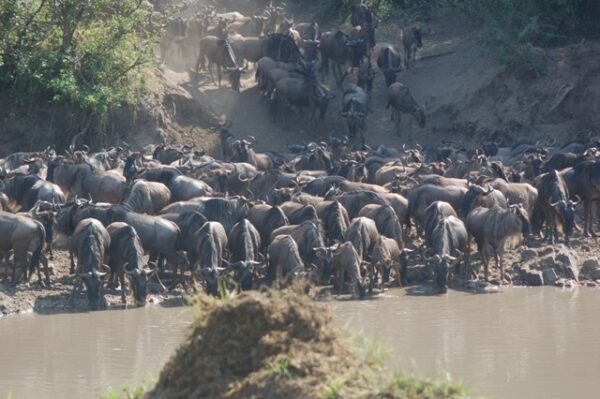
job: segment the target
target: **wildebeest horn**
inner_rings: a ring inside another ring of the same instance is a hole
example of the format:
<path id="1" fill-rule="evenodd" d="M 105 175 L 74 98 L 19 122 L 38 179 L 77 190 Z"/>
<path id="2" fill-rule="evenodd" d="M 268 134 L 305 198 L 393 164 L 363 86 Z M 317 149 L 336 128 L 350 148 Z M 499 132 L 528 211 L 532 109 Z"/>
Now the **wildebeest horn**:
<path id="1" fill-rule="evenodd" d="M 484 191 L 484 195 L 488 195 L 492 193 L 494 190 L 494 189 L 491 185 L 487 188 L 489 189 L 485 192 Z"/>
<path id="2" fill-rule="evenodd" d="M 82 147 L 83 151 L 81 152 L 87 153 L 85 154 L 89 153 L 90 149 L 89 146 L 88 146 L 84 144 Z"/>
<path id="3" fill-rule="evenodd" d="M 247 182 L 251 179 L 247 178 L 243 178 L 238 174 L 236 175 L 238 180 L 243 183 Z"/>
<path id="4" fill-rule="evenodd" d="M 255 146 L 257 143 L 257 141 L 255 137 L 251 135 L 249 135 L 247 136 L 250 141 L 250 145 Z"/>
<path id="5" fill-rule="evenodd" d="M 576 195 L 575 197 L 575 201 L 571 200 L 569 200 L 569 203 L 573 206 L 577 206 L 581 201 L 581 197 L 580 199 L 579 195 Z"/>
<path id="6" fill-rule="evenodd" d="M 561 200 L 559 201 L 554 203 L 550 203 L 551 208 L 552 207 L 556 207 L 560 205 L 565 206 L 566 204 L 567 203 L 563 200 Z"/>

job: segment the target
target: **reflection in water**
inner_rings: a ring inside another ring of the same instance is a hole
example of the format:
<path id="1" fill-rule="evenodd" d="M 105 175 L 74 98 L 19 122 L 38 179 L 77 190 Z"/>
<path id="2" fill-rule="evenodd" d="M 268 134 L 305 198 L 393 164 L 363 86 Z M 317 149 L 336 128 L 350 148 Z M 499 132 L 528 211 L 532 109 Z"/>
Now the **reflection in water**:
<path id="1" fill-rule="evenodd" d="M 413 371 L 420 376 L 443 375 L 448 372 L 455 378 L 464 382 L 478 394 L 493 398 L 535 398 L 600 397 L 600 318 L 598 314 L 600 291 L 595 289 L 561 290 L 549 287 L 532 289 L 521 288 L 503 289 L 499 294 L 475 295 L 453 291 L 445 296 L 409 296 L 402 290 L 390 290 L 382 300 L 353 303 L 336 302 L 333 306 L 336 320 L 345 323 L 369 336 L 377 337 L 394 350 L 389 363 Z"/>
<path id="2" fill-rule="evenodd" d="M 28 315 L 9 317 L 0 320 L 0 352 L 2 361 L 0 365 L 0 398 L 10 397 L 17 398 L 96 398 L 107 393 L 110 387 L 120 390 L 123 386 L 134 386 L 146 380 L 156 379 L 159 370 L 168 359 L 177 345 L 183 338 L 184 332 L 191 319 L 191 310 L 187 308 L 167 309 L 157 306 L 149 306 L 132 310 L 46 316 Z"/>
<path id="3" fill-rule="evenodd" d="M 499 294 L 477 295 L 453 291 L 444 296 L 407 295 L 406 290 L 394 289 L 388 291 L 379 299 L 367 301 L 330 301 L 335 321 L 385 342 L 392 350 L 391 364 L 412 371 L 421 376 L 444 375 L 448 371 L 456 380 L 462 380 L 478 394 L 493 398 L 600 398 L 600 318 L 598 314 L 600 290 L 588 289 L 562 290 L 548 287 L 531 289 L 505 288 Z M 157 305 L 133 310 L 47 316 L 32 315 L 14 316 L 0 319 L 0 397 L 28 398 L 33 397 L 88 398 L 105 394 L 110 387 L 134 386 L 141 381 L 155 379 L 159 371 L 183 337 L 193 312 L 188 308 L 164 308 Z"/>

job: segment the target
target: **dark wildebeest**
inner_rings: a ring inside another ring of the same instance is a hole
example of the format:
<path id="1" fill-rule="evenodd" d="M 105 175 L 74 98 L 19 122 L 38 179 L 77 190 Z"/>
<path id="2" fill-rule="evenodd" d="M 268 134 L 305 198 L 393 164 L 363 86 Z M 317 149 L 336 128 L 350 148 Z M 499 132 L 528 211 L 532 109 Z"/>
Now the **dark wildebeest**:
<path id="1" fill-rule="evenodd" d="M 390 204 L 387 200 L 383 198 L 382 194 L 364 190 L 360 190 L 342 193 L 337 193 L 333 190 L 326 194 L 325 199 L 338 201 L 346 210 L 350 218 L 352 219 L 358 216 L 361 209 L 363 209 L 366 205 L 373 204 L 385 206 Z"/>
<path id="2" fill-rule="evenodd" d="M 399 82 L 395 82 L 390 85 L 388 89 L 388 102 L 386 108 L 392 108 L 391 115 L 391 120 L 395 122 L 395 126 L 399 134 L 400 132 L 401 114 L 404 113 L 410 114 L 417 122 L 420 128 L 424 128 L 426 123 L 426 119 L 423 107 L 420 106 L 413 98 L 408 87 Z"/>
<path id="3" fill-rule="evenodd" d="M 501 192 L 506 198 L 509 205 L 522 204 L 523 206 L 530 216 L 534 213 L 534 211 L 538 196 L 538 192 L 536 188 L 527 183 L 522 183 L 508 182 L 502 178 L 496 178 L 492 180 L 485 179 L 484 182 L 495 189 Z"/>
<path id="4" fill-rule="evenodd" d="M 426 208 L 422 227 L 424 232 L 426 242 L 431 242 L 431 236 L 433 231 L 439 224 L 444 218 L 451 216 L 458 217 L 457 213 L 454 209 L 449 203 L 442 201 L 434 201 Z"/>
<path id="5" fill-rule="evenodd" d="M 196 263 L 196 259 L 194 257 L 195 244 L 194 237 L 194 233 L 200 229 L 207 221 L 206 217 L 199 212 L 189 212 L 178 214 L 179 213 L 165 214 L 161 215 L 161 217 L 173 222 L 179 227 L 180 231 L 179 239 L 177 243 L 177 250 L 181 251 L 185 251 L 188 258 L 188 263 L 192 265 Z"/>
<path id="6" fill-rule="evenodd" d="M 402 230 L 400 221 L 394 209 L 389 205 L 368 204 L 364 206 L 360 211 L 358 215 L 360 217 L 366 217 L 371 219 L 375 222 L 378 232 L 382 235 L 395 240 L 401 248 L 403 245 Z"/>
<path id="7" fill-rule="evenodd" d="M 467 245 L 469 245 L 468 234 L 464 224 L 461 220 L 454 216 L 447 216 L 439 221 L 432 231 L 429 240 L 427 241 L 428 247 L 432 250 L 434 255 L 426 260 L 432 262 L 435 275 L 435 280 L 437 287 L 441 293 L 446 293 L 448 288 L 448 280 L 451 266 L 455 266 L 455 262 L 457 262 L 459 257 L 464 255 L 465 266 L 465 270 L 469 270 L 468 253 Z"/>
<path id="8" fill-rule="evenodd" d="M 322 35 L 320 48 L 321 52 L 321 71 L 324 78 L 329 72 L 329 66 L 331 62 L 336 83 L 341 87 L 346 76 L 348 75 L 347 66 L 356 67 L 360 66 L 360 62 L 367 54 L 366 43 L 360 39 L 353 40 L 346 34 L 338 30 L 335 32 L 326 32 Z M 342 66 L 345 69 L 342 73 Z"/>
<path id="9" fill-rule="evenodd" d="M 90 310 L 95 310 L 106 305 L 103 290 L 103 279 L 106 275 L 109 269 L 105 263 L 111 243 L 110 235 L 101 222 L 95 219 L 88 218 L 80 221 L 75 230 L 70 242 L 70 250 L 77 258 L 77 265 L 75 272 L 77 278 L 82 280 L 86 288 Z M 73 295 L 80 286 L 80 280 L 75 283 Z"/>
<path id="10" fill-rule="evenodd" d="M 305 271 L 304 265 L 302 261 L 297 243 L 290 235 L 282 234 L 274 238 L 269 247 L 267 277 L 267 281 L 271 284 L 275 282 L 284 285 L 298 276 Z"/>
<path id="11" fill-rule="evenodd" d="M 222 225 L 217 222 L 206 222 L 194 235 L 194 239 L 196 243 L 194 256 L 196 260 L 196 265 L 191 265 L 192 281 L 195 281 L 197 272 L 206 269 L 216 270 L 222 267 L 224 257 L 227 249 L 228 241 L 226 232 Z"/>
<path id="12" fill-rule="evenodd" d="M 146 213 L 152 215 L 158 214 L 160 210 L 169 205 L 171 198 L 171 192 L 166 185 L 158 182 L 153 182 L 141 180 L 137 180 L 134 184 L 130 184 L 125 194 L 125 198 L 122 204 L 127 206 L 133 211 L 139 213 Z"/>
<path id="13" fill-rule="evenodd" d="M 316 209 L 311 205 L 306 205 L 291 201 L 287 201 L 279 205 L 286 215 L 290 223 L 294 225 L 303 223 L 307 221 L 318 222 L 319 220 Z"/>
<path id="14" fill-rule="evenodd" d="M 283 226 L 273 231 L 271 235 L 271 243 L 274 238 L 280 235 L 291 235 L 298 245 L 301 257 L 306 265 L 316 265 L 321 275 L 327 274 L 330 269 L 328 264 L 321 263 L 316 256 L 314 249 L 315 248 L 324 246 L 323 236 L 319 225 L 312 222 L 305 222 L 299 225 L 293 225 Z"/>
<path id="15" fill-rule="evenodd" d="M 366 61 L 362 61 L 359 66 L 357 74 L 357 85 L 361 88 L 368 94 L 370 99 L 372 97 L 373 83 L 374 78 L 377 72 L 373 70 L 370 60 Z M 372 111 L 371 106 L 370 106 L 368 111 Z"/>
<path id="16" fill-rule="evenodd" d="M 44 246 L 46 235 L 44 227 L 40 222 L 29 217 L 21 215 L 17 215 L 4 211 L 0 211 L 0 234 L 2 238 L 0 241 L 0 251 L 6 254 L 12 249 L 14 253 L 14 261 L 12 273 L 12 284 L 16 286 L 24 277 L 29 281 L 31 275 L 36 268 L 38 272 L 38 277 L 41 284 L 41 278 L 39 270 L 39 263 L 42 262 L 44 266 L 45 281 L 46 285 L 50 286 L 48 263 L 43 253 Z M 17 269 L 24 271 L 17 279 Z M 29 253 L 32 254 L 28 264 L 27 262 Z"/>
<path id="17" fill-rule="evenodd" d="M 108 225 L 107 230 L 110 235 L 109 260 L 109 265 L 111 269 L 111 281 L 117 276 L 121 286 L 121 301 L 126 304 L 126 289 L 125 274 L 128 278 L 133 292 L 134 301 L 137 306 L 143 306 L 146 304 L 147 290 L 147 277 L 157 270 L 149 267 L 144 267 L 143 258 L 144 252 L 141 241 L 137 233 L 133 227 L 121 222 L 118 222 Z"/>
<path id="18" fill-rule="evenodd" d="M 515 247 L 522 241 L 523 237 L 529 233 L 529 218 L 524 208 L 518 205 L 511 205 L 508 210 L 499 207 L 487 208 L 477 208 L 471 211 L 467 217 L 466 222 L 467 229 L 470 236 L 474 237 L 483 260 L 485 271 L 485 279 L 488 280 L 488 266 L 490 258 L 494 255 L 496 262 L 496 266 L 500 269 L 501 275 L 501 280 L 504 281 L 504 275 L 502 259 L 507 247 Z"/>
<path id="19" fill-rule="evenodd" d="M 410 28 L 402 30 L 402 40 L 404 49 L 405 59 L 405 64 L 406 68 L 410 68 L 410 66 L 415 64 L 417 48 L 422 48 L 422 34 L 420 28 L 416 27 L 412 27 Z"/>
<path id="20" fill-rule="evenodd" d="M 138 172 L 133 166 L 134 172 L 129 173 L 132 173 L 141 179 L 163 183 L 171 192 L 171 201 L 175 202 L 180 201 L 184 201 L 192 198 L 199 197 L 212 193 L 213 189 L 205 182 L 183 175 L 181 171 L 176 168 L 169 166 L 149 169 Z M 125 169 L 124 173 L 128 172 Z"/>
<path id="21" fill-rule="evenodd" d="M 165 144 L 157 145 L 152 154 L 152 159 L 158 160 L 161 163 L 165 165 L 169 165 L 181 159 L 184 153 L 191 151 L 192 147 L 184 144 L 176 147 L 172 146 L 166 146 Z"/>
<path id="22" fill-rule="evenodd" d="M 570 200 L 568 188 L 564 180 L 556 170 L 542 175 L 541 175 L 534 181 L 539 194 L 532 219 L 535 219 L 534 214 L 540 212 L 547 223 L 548 230 L 545 235 L 554 245 L 558 238 L 559 231 L 563 233 L 567 244 L 576 226 L 575 215 L 576 217 L 575 209 L 579 201 Z"/>
<path id="23" fill-rule="evenodd" d="M 286 216 L 280 207 L 262 204 L 256 204 L 248 212 L 247 218 L 259 231 L 261 238 L 261 252 L 266 254 L 266 249 L 270 242 L 273 231 L 281 227 L 290 224 Z"/>
<path id="24" fill-rule="evenodd" d="M 351 242 L 358 254 L 361 260 L 369 260 L 372 251 L 380 236 L 375 223 L 372 219 L 365 217 L 359 217 L 354 219 L 353 219 L 346 233 L 345 240 Z"/>
<path id="25" fill-rule="evenodd" d="M 197 76 L 200 68 L 205 69 L 205 61 L 208 61 L 208 69 L 213 83 L 215 82 L 212 67 L 214 63 L 217 68 L 218 85 L 221 87 L 222 75 L 222 68 L 225 68 L 225 72 L 229 75 L 229 81 L 233 90 L 239 92 L 241 84 L 240 83 L 241 75 L 244 69 L 237 66 L 233 51 L 228 41 L 214 36 L 206 36 L 200 40 L 200 47 L 199 56 L 197 61 L 195 70 Z"/>
<path id="26" fill-rule="evenodd" d="M 366 118 L 368 111 L 368 94 L 361 88 L 355 85 L 351 85 L 343 94 L 341 114 L 346 120 L 349 137 L 354 140 L 358 132 L 361 144 L 365 144 L 364 132 L 366 129 Z"/>
<path id="27" fill-rule="evenodd" d="M 343 242 L 348 227 L 350 223 L 348 214 L 345 208 L 341 205 L 339 201 L 324 201 L 321 203 L 316 205 L 317 213 L 322 223 L 329 246 L 335 241 Z"/>
<path id="28" fill-rule="evenodd" d="M 120 174 L 114 171 L 107 172 L 94 170 L 89 164 L 83 163 L 78 163 L 65 159 L 58 158 L 48 164 L 47 180 L 57 184 L 65 193 L 82 198 L 86 198 L 90 196 L 96 201 L 117 204 L 121 202 L 126 188 L 126 179 Z"/>
<path id="29" fill-rule="evenodd" d="M 61 204 L 65 202 L 65 197 L 59 186 L 48 181 L 43 180 L 37 176 L 33 175 L 15 175 L 0 181 L 0 190 L 20 206 L 22 210 L 27 211 L 32 209 L 38 201 L 45 201 L 51 203 Z"/>
<path id="30" fill-rule="evenodd" d="M 386 81 L 386 86 L 390 86 L 396 82 L 397 73 L 402 69 L 402 65 L 401 58 L 400 54 L 390 45 L 384 45 L 380 50 L 377 59 L 377 64 L 379 68 L 383 73 Z"/>
<path id="31" fill-rule="evenodd" d="M 342 294 L 345 280 L 345 275 L 347 272 L 350 276 L 354 291 L 353 296 L 363 299 L 366 295 L 366 286 L 361 275 L 362 260 L 351 242 L 346 242 L 341 244 L 330 247 L 315 248 L 318 256 L 325 262 L 331 263 L 333 275 L 334 275 L 338 294 Z"/>
<path id="32" fill-rule="evenodd" d="M 559 173 L 568 188 L 568 193 L 571 198 L 577 196 L 583 201 L 584 207 L 584 234 L 586 237 L 595 236 L 592 225 L 593 214 L 592 209 L 592 205 L 600 199 L 600 161 L 585 161 L 571 168 L 567 168 Z"/>
<path id="33" fill-rule="evenodd" d="M 508 202 L 503 193 L 495 189 L 490 185 L 487 190 L 480 186 L 472 183 L 468 188 L 461 206 L 459 210 L 459 216 L 464 218 L 468 215 L 470 211 L 478 207 L 490 208 L 496 206 L 506 209 L 508 208 Z"/>
<path id="34" fill-rule="evenodd" d="M 226 198 L 220 197 L 203 197 L 190 201 L 174 203 L 161 210 L 161 214 L 174 213 L 182 213 L 196 211 L 202 213 L 208 220 L 221 223 L 227 232 L 231 231 L 233 225 L 245 217 L 250 207 L 247 199 L 243 197 L 230 197 Z"/>
<path id="35" fill-rule="evenodd" d="M 350 19 L 352 26 L 356 27 L 360 26 L 366 37 L 370 48 L 374 48 L 376 43 L 375 42 L 375 29 L 378 25 L 377 21 L 374 20 L 373 15 L 373 11 L 371 6 L 363 3 L 352 6 L 352 13 Z"/>
<path id="36" fill-rule="evenodd" d="M 459 210 L 463 202 L 467 189 L 462 187 L 452 186 L 446 187 L 442 187 L 426 184 L 413 189 L 408 193 L 409 207 L 408 217 L 412 217 L 416 221 L 418 235 L 421 236 L 427 207 L 435 201 L 443 201 L 449 203 L 455 210 Z"/>
<path id="37" fill-rule="evenodd" d="M 325 88 L 319 83 L 314 75 L 307 75 L 303 78 L 297 78 L 289 77 L 278 80 L 275 84 L 275 90 L 272 101 L 272 109 L 275 120 L 279 104 L 283 102 L 292 106 L 301 108 L 301 116 L 303 107 L 308 107 L 310 115 L 309 121 L 314 125 L 319 120 L 324 120 L 329 103 L 329 101 L 335 97 L 329 94 Z"/>
<path id="38" fill-rule="evenodd" d="M 229 253 L 230 251 L 232 261 L 247 261 L 251 260 L 255 261 L 259 260 L 259 251 L 261 244 L 260 234 L 254 225 L 249 220 L 244 218 L 239 222 L 234 225 L 229 235 Z"/>

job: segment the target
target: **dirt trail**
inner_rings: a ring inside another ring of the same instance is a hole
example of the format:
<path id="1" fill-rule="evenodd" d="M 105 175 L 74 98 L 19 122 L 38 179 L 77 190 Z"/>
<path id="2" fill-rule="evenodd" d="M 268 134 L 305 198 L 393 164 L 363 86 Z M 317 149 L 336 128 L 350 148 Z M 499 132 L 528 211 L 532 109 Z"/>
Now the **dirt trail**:
<path id="1" fill-rule="evenodd" d="M 552 137 L 560 142 L 584 137 L 588 132 L 600 130 L 600 117 L 592 109 L 600 104 L 600 69 L 595 61 L 600 53 L 600 43 L 590 42 L 560 49 L 541 51 L 547 66 L 545 74 L 537 78 L 520 76 L 507 70 L 497 60 L 492 50 L 482 44 L 482 36 L 464 20 L 435 15 L 427 21 L 423 48 L 419 50 L 416 66 L 399 73 L 398 80 L 408 86 L 416 100 L 426 108 L 427 126 L 421 130 L 409 115 L 404 115 L 400 135 L 396 134 L 387 109 L 386 87 L 381 72 L 376 76 L 373 95 L 373 113 L 367 117 L 366 144 L 401 147 L 403 143 L 428 145 L 439 143 L 442 139 L 460 142 L 468 146 L 477 146 L 483 138 L 494 138 L 506 145 Z M 219 118 L 233 122 L 232 132 L 237 135 L 253 134 L 258 140 L 260 150 L 285 150 L 285 144 L 323 139 L 332 134 L 342 136 L 347 133 L 345 122 L 339 114 L 342 93 L 334 84 L 331 76 L 324 82 L 336 97 L 331 103 L 325 120 L 314 127 L 298 114 L 289 115 L 274 123 L 269 113 L 267 104 L 260 101 L 255 85 L 253 68 L 244 76 L 242 93 L 233 93 L 226 82 L 220 89 L 203 73 L 195 83 L 188 72 L 175 72 L 168 63 L 164 68 L 167 81 L 184 89 L 203 107 L 211 110 Z M 400 50 L 401 24 L 389 23 L 378 27 L 377 38 L 379 44 L 390 43 Z M 216 139 L 201 132 L 191 136 L 211 149 Z M 309 15 L 293 15 L 296 21 L 311 20 Z M 348 31 L 348 27 L 328 26 Z M 345 82 L 352 83 L 355 77 L 349 77 Z"/>

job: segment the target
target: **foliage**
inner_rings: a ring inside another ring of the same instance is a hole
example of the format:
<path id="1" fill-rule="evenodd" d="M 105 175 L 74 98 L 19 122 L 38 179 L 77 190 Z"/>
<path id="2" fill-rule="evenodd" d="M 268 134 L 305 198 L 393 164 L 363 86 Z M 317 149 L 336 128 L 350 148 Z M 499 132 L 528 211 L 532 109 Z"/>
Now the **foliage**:
<path id="1" fill-rule="evenodd" d="M 139 399 L 143 398 L 145 394 L 148 390 L 148 386 L 144 383 L 133 388 L 123 388 L 120 393 L 111 389 L 108 394 L 103 399 Z"/>
<path id="2" fill-rule="evenodd" d="M 0 90 L 7 92 L 21 105 L 33 104 L 39 101 L 48 100 L 72 105 L 79 109 L 105 116 L 112 107 L 122 104 L 134 104 L 143 86 L 142 67 L 153 59 L 153 48 L 160 34 L 159 24 L 152 19 L 152 5 L 142 0 L 0 0 Z"/>

